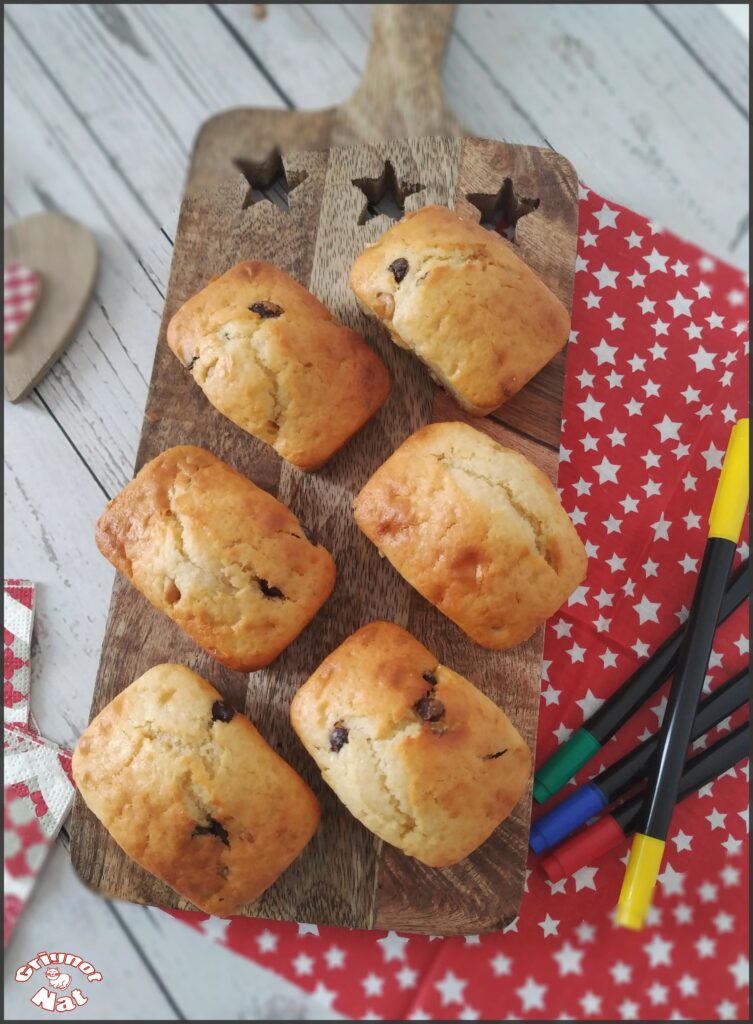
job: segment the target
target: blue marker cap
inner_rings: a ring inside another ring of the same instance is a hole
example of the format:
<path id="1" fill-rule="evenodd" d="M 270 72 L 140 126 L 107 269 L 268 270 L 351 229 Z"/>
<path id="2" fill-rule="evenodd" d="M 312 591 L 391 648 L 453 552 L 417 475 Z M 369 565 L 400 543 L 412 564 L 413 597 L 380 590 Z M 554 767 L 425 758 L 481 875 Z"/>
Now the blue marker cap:
<path id="1" fill-rule="evenodd" d="M 535 853 L 539 854 L 562 841 L 584 823 L 603 809 L 609 802 L 605 794 L 593 782 L 583 786 L 541 818 L 531 829 L 529 843 Z"/>

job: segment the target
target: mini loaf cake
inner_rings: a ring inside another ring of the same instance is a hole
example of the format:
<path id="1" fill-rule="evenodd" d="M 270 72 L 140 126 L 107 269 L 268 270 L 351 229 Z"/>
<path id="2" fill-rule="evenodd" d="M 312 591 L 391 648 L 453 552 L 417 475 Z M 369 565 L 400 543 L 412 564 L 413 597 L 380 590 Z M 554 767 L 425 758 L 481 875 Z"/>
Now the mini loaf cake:
<path id="1" fill-rule="evenodd" d="M 549 479 L 523 456 L 504 447 L 466 423 L 435 423 L 412 434 L 369 480 L 355 500 L 355 519 L 360 528 L 413 587 L 460 627 L 472 640 L 489 649 L 506 649 L 526 640 L 569 596 L 586 575 L 586 552 Z"/>
<path id="2" fill-rule="evenodd" d="M 473 684 L 444 665 L 406 631 L 389 622 L 376 621 L 354 633 L 326 659 L 296 694 L 291 705 L 292 726 L 321 770 L 324 779 L 355 817 L 381 838 L 428 865 L 438 867 L 457 863 L 475 850 L 510 813 L 529 785 L 531 758 L 528 747 L 504 713 Z"/>
<path id="3" fill-rule="evenodd" d="M 169 449 L 144 466 L 133 481 L 107 506 L 96 526 L 96 542 L 101 552 L 159 609 L 167 614 L 196 642 L 219 661 L 238 671 L 251 671 L 267 665 L 299 634 L 331 593 L 335 577 L 335 564 L 329 552 L 308 538 L 302 526 L 288 508 L 210 453 L 198 447 L 184 446 Z"/>
<path id="4" fill-rule="evenodd" d="M 367 313 L 384 323 L 396 344 L 415 353 L 428 367 L 433 377 L 468 411 L 486 415 L 519 391 L 567 343 L 570 327 L 569 313 L 558 299 L 515 252 L 513 246 L 496 234 L 442 206 L 429 206 L 407 215 L 360 255 L 351 269 L 350 285 Z"/>
<path id="5" fill-rule="evenodd" d="M 170 348 L 188 369 L 211 403 L 224 415 L 250 434 L 273 446 L 280 456 L 299 468 L 309 470 L 319 468 L 381 407 L 390 392 L 389 372 L 359 334 L 337 322 L 314 296 L 283 271 L 265 262 L 244 261 L 211 283 L 180 308 L 168 324 L 167 339 Z"/>
<path id="6" fill-rule="evenodd" d="M 316 830 L 319 818 L 318 800 L 294 770 L 278 756 L 243 715 L 236 712 L 207 681 L 182 665 L 163 664 L 149 670 L 117 696 L 91 723 L 80 739 L 73 756 L 73 777 L 85 802 L 128 856 L 208 914 L 229 915 L 261 895 L 300 853 Z"/>

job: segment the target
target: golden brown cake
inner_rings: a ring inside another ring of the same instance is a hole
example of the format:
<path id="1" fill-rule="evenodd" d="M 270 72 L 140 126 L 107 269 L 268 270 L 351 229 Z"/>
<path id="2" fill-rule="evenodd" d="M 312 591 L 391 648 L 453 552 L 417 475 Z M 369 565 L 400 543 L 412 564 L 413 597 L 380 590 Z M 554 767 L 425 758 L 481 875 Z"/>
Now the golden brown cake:
<path id="1" fill-rule="evenodd" d="M 126 688 L 93 720 L 80 739 L 73 756 L 73 777 L 85 802 L 128 856 L 208 914 L 230 915 L 262 894 L 300 853 L 316 830 L 320 814 L 317 799 L 296 772 L 270 747 L 244 715 L 236 712 L 207 681 L 182 665 L 166 664 L 155 666 Z"/>
<path id="2" fill-rule="evenodd" d="M 308 539 L 301 524 L 287 507 L 210 453 L 196 446 L 172 447 L 145 465 L 131 483 L 107 506 L 96 526 L 96 541 L 101 552 L 159 609 L 175 621 L 193 640 L 223 664 L 240 671 L 251 671 L 267 665 L 300 633 L 328 597 L 335 581 L 335 564 L 328 551 Z"/>
<path id="3" fill-rule="evenodd" d="M 355 817 L 381 838 L 428 865 L 438 867 L 457 863 L 482 844 L 508 815 L 526 790 L 532 769 L 529 748 L 504 713 L 473 684 L 444 665 L 410 634 L 390 622 L 376 621 L 360 629 L 331 653 L 295 695 L 290 709 L 293 728 L 321 770 L 324 779 Z"/>
<path id="4" fill-rule="evenodd" d="M 407 215 L 358 257 L 351 270 L 350 284 L 365 311 L 384 324 L 396 344 L 415 353 L 426 364 L 434 378 L 469 412 L 487 415 L 520 390 L 568 342 L 570 315 L 560 301 L 500 236 L 442 206 L 428 206 Z"/>
<path id="5" fill-rule="evenodd" d="M 356 523 L 396 569 L 417 590 L 480 645 L 493 649 L 507 649 L 527 639 L 569 596 L 586 575 L 586 552 L 549 479 L 523 456 L 464 423 L 435 423 L 416 432 L 377 470 L 358 495 L 354 504 Z"/>
<path id="6" fill-rule="evenodd" d="M 381 407 L 390 392 L 389 372 L 359 334 L 337 322 L 320 302 L 285 272 L 266 262 L 244 261 L 231 269 L 186 302 L 171 319 L 167 333 L 168 345 L 187 368 L 210 402 L 224 415 L 250 434 L 273 446 L 282 457 L 300 469 L 318 469 Z"/>

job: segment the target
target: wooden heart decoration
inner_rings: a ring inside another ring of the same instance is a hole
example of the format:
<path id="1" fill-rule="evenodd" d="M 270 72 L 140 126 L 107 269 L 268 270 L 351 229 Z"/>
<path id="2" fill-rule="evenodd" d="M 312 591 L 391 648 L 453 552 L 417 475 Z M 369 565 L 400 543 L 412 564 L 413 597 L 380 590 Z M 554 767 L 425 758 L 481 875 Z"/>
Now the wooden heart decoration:
<path id="1" fill-rule="evenodd" d="M 4 266 L 4 349 L 8 350 L 15 341 L 32 314 L 39 300 L 41 289 L 41 278 L 35 270 L 23 263 L 13 262 Z"/>
<path id="2" fill-rule="evenodd" d="M 91 234 L 80 224 L 58 213 L 46 212 L 26 217 L 6 229 L 4 236 L 4 262 L 7 267 L 15 263 L 34 269 L 39 279 L 44 282 L 41 298 L 32 316 L 28 314 L 23 326 L 23 334 L 18 343 L 9 348 L 7 332 L 7 279 L 6 284 L 6 340 L 4 358 L 4 394 L 6 400 L 14 402 L 21 400 L 32 390 L 65 349 L 86 307 L 95 282 L 98 263 L 97 246 Z"/>

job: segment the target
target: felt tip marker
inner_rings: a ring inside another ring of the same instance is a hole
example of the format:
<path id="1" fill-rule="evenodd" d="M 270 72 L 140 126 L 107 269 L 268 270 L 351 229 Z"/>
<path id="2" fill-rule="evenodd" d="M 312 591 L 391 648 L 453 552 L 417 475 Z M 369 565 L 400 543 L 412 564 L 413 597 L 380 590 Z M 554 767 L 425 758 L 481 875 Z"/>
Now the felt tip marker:
<path id="1" fill-rule="evenodd" d="M 565 799 L 532 827 L 529 841 L 531 848 L 538 854 L 561 842 L 587 821 L 625 793 L 644 778 L 657 746 L 658 737 L 654 736 L 636 747 L 615 763 Z M 747 702 L 750 696 L 750 669 L 745 668 L 724 683 L 699 704 L 691 735 L 692 742 Z"/>
<path id="2" fill-rule="evenodd" d="M 550 881 L 558 881 L 576 872 L 582 867 L 593 864 L 610 850 L 619 847 L 636 829 L 641 811 L 642 795 L 638 795 L 622 803 L 613 811 L 566 840 L 540 860 L 541 866 Z M 723 739 L 687 762 L 680 784 L 678 802 L 687 798 L 749 755 L 750 723 L 746 722 Z"/>
<path id="3" fill-rule="evenodd" d="M 618 730 L 661 685 L 672 674 L 686 628 L 682 625 L 659 647 L 649 660 L 641 666 L 608 698 L 583 727 L 576 731 L 536 772 L 533 790 L 534 799 L 541 804 L 561 790 L 574 775 L 595 755 Z M 749 595 L 753 581 L 749 560 L 745 559 L 730 580 L 725 593 L 719 616 L 719 624 L 726 620 Z"/>
<path id="4" fill-rule="evenodd" d="M 637 931 L 643 927 L 661 865 L 696 710 L 708 664 L 723 597 L 747 507 L 749 488 L 749 420 L 743 419 L 733 427 L 717 485 L 709 520 L 708 538 L 682 645 L 679 652 L 664 719 L 659 734 L 654 761 L 641 811 L 641 826 L 634 836 L 615 918 L 617 924 Z"/>

